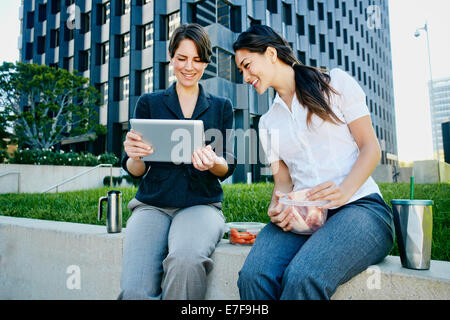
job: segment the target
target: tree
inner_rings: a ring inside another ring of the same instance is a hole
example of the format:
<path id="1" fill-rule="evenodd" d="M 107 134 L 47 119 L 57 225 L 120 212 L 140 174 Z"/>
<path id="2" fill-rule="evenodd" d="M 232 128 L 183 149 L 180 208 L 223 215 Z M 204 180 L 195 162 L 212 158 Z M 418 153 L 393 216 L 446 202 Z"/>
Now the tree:
<path id="1" fill-rule="evenodd" d="M 11 139 L 11 135 L 8 131 L 8 115 L 5 111 L 5 110 L 0 107 L 0 163 L 1 163 L 8 157 L 6 149 L 7 149 L 7 139 Z"/>
<path id="2" fill-rule="evenodd" d="M 78 136 L 92 133 L 95 140 L 97 134 L 102 134 L 106 133 L 106 128 L 98 124 L 98 114 L 96 110 L 100 104 L 100 94 L 94 87 L 90 86 L 87 79 L 71 73 L 63 69 L 56 69 L 45 65 L 29 64 L 19 62 L 15 64 L 5 62 L 0 67 L 0 107 L 4 109 L 14 124 L 14 131 L 19 143 L 19 147 L 27 146 L 32 149 L 48 149 L 66 137 Z"/>

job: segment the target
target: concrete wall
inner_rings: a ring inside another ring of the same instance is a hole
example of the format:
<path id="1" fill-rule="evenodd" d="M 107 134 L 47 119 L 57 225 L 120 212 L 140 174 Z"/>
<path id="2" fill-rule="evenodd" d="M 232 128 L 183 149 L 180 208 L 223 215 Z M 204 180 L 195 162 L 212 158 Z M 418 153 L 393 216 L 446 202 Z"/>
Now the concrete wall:
<path id="1" fill-rule="evenodd" d="M 126 230 L 118 234 L 107 234 L 105 226 L 100 226 L 0 216 L 0 299 L 116 299 L 120 290 L 120 278 L 124 235 Z M 430 270 L 423 271 L 409 270 L 401 267 L 399 257 L 388 256 L 383 262 L 366 270 L 338 288 L 332 299 L 450 299 L 450 262 L 432 261 Z M 222 240 L 213 254 L 214 267 L 208 277 L 207 299 L 239 299 L 237 284 L 238 272 L 241 268 L 251 247 L 229 245 L 228 240 Z"/>
<path id="2" fill-rule="evenodd" d="M 413 171 L 413 167 L 400 167 L 399 170 L 398 182 L 410 183 L 410 179 L 412 175 Z"/>
<path id="3" fill-rule="evenodd" d="M 52 186 L 93 167 L 75 166 L 63 166 L 41 165 L 5 164 L 0 164 L 0 174 L 5 172 L 16 171 L 20 171 L 20 181 L 18 181 L 18 176 L 15 174 L 0 177 L 0 194 L 5 193 L 14 193 L 18 191 L 18 182 L 20 185 L 20 193 L 39 193 Z M 78 190 L 101 187 L 103 186 L 103 180 L 105 176 L 110 176 L 111 172 L 109 167 L 100 167 L 63 185 L 58 188 L 58 192 Z M 112 168 L 112 172 L 113 176 L 120 176 L 120 168 Z M 54 189 L 48 192 L 57 192 Z"/>
<path id="4" fill-rule="evenodd" d="M 427 183 L 450 182 L 450 164 L 441 161 L 433 160 L 423 160 L 421 161 L 415 161 L 412 167 L 397 167 L 398 174 L 397 181 L 399 183 L 410 183 L 410 177 L 414 174 L 414 182 L 420 184 Z M 371 175 L 376 182 L 385 182 L 390 183 L 394 182 L 393 177 L 393 165 L 378 165 Z"/>
<path id="5" fill-rule="evenodd" d="M 424 160 L 422 161 L 415 161 L 413 167 L 413 171 L 415 183 L 429 183 L 446 182 L 450 182 L 450 164 L 441 161 L 435 160 Z"/>
<path id="6" fill-rule="evenodd" d="M 371 175 L 374 180 L 379 183 L 390 183 L 394 182 L 393 176 L 394 170 L 394 166 L 389 164 L 387 165 L 383 165 L 379 164 L 375 169 Z M 397 177 L 397 183 L 409 183 L 412 172 L 412 167 L 397 167 L 396 169 L 399 174 Z"/>
<path id="7" fill-rule="evenodd" d="M 377 182 L 393 182 L 393 169 L 392 165 L 378 165 L 372 173 L 371 175 L 373 179 Z"/>
<path id="8" fill-rule="evenodd" d="M 442 161 L 439 161 L 439 173 L 440 181 L 443 182 L 450 182 L 450 164 Z"/>

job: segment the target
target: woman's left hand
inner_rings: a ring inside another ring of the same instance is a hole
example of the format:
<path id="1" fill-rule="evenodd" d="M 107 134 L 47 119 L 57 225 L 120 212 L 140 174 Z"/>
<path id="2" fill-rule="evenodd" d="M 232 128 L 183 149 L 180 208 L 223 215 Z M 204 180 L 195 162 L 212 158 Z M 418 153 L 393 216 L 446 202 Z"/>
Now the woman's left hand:
<path id="1" fill-rule="evenodd" d="M 193 165 L 197 170 L 204 171 L 211 169 L 217 163 L 218 159 L 218 157 L 212 149 L 212 148 L 209 144 L 208 146 L 198 149 L 194 151 L 191 157 L 191 160 Z"/>
<path id="2" fill-rule="evenodd" d="M 320 207 L 323 209 L 328 209 L 334 207 L 339 207 L 347 203 L 347 201 L 351 198 L 351 194 L 345 190 L 342 186 L 338 186 L 332 181 L 328 181 L 312 188 L 308 191 L 307 196 L 309 201 L 327 200 L 331 201 L 326 205 Z"/>

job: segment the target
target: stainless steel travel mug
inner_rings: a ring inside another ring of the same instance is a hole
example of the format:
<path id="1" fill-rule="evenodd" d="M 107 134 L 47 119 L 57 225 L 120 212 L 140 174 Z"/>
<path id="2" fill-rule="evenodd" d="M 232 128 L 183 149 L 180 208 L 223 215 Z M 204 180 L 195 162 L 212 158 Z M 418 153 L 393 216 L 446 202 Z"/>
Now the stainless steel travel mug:
<path id="1" fill-rule="evenodd" d="M 98 207 L 98 221 L 100 221 L 102 217 L 102 203 L 107 200 L 107 207 L 106 224 L 108 233 L 117 233 L 121 232 L 122 226 L 122 192 L 113 190 L 109 191 L 107 196 L 101 197 L 99 198 Z"/>
<path id="2" fill-rule="evenodd" d="M 391 201 L 394 217 L 394 221 L 396 232 L 397 242 L 400 254 L 401 263 L 403 267 L 411 269 L 426 270 L 430 268 L 432 233 L 432 222 L 433 224 L 432 210 L 433 200 L 405 200 L 395 199 Z"/>

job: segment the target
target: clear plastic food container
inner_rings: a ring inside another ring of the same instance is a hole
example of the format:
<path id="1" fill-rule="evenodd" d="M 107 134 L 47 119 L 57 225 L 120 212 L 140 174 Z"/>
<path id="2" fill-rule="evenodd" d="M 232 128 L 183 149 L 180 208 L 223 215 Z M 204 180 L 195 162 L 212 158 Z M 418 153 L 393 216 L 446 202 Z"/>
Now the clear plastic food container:
<path id="1" fill-rule="evenodd" d="M 260 231 L 266 224 L 257 222 L 231 222 L 226 224 L 227 228 L 229 243 L 237 245 L 252 245 L 254 242 L 257 236 Z"/>
<path id="2" fill-rule="evenodd" d="M 328 200 L 318 201 L 299 201 L 291 200 L 287 198 L 280 198 L 278 202 L 284 205 L 282 210 L 286 209 L 286 205 L 292 207 L 292 211 L 294 215 L 293 220 L 290 221 L 293 226 L 291 232 L 308 235 L 313 233 L 322 226 L 325 222 L 327 218 L 327 214 L 328 210 L 319 209 L 330 202 Z"/>

